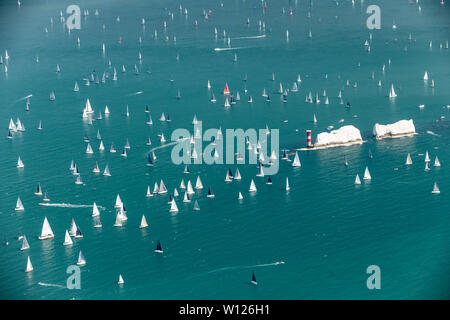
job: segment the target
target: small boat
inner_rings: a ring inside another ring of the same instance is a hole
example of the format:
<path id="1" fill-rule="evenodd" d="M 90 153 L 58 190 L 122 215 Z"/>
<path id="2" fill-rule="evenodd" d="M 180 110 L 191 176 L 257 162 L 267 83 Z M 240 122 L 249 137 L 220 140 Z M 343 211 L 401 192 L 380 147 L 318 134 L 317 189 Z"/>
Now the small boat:
<path id="1" fill-rule="evenodd" d="M 24 207 L 20 198 L 19 196 L 16 203 L 15 211 L 24 211 Z"/>
<path id="2" fill-rule="evenodd" d="M 167 193 L 167 189 L 162 179 L 161 178 L 159 189 L 158 194 L 162 194 Z"/>
<path id="3" fill-rule="evenodd" d="M 353 182 L 357 185 L 360 185 L 361 183 L 361 181 L 359 176 L 357 173 L 355 180 L 355 182 Z"/>
<path id="4" fill-rule="evenodd" d="M 38 183 L 36 189 L 35 193 L 33 194 L 38 195 L 42 195 L 42 189 L 40 183 Z"/>
<path id="5" fill-rule="evenodd" d="M 26 273 L 31 272 L 34 270 L 29 256 L 28 255 L 27 262 L 27 266 L 25 271 Z"/>
<path id="6" fill-rule="evenodd" d="M 80 228 L 79 227 L 78 225 L 74 236 L 76 238 L 83 238 L 83 233 L 82 233 Z"/>
<path id="7" fill-rule="evenodd" d="M 200 207 L 197 200 L 195 200 L 193 208 L 194 211 L 199 211 L 200 209 Z"/>
<path id="8" fill-rule="evenodd" d="M 20 249 L 22 251 L 26 250 L 30 248 L 29 244 L 25 235 L 23 235 L 22 240 L 22 245 Z"/>
<path id="9" fill-rule="evenodd" d="M 235 180 L 241 180 L 242 178 L 240 172 L 238 168 L 237 167 L 235 172 L 234 177 L 232 176 Z"/>
<path id="10" fill-rule="evenodd" d="M 440 162 L 438 158 L 438 156 L 435 157 L 434 166 L 436 167 L 440 167 L 441 166 Z"/>
<path id="11" fill-rule="evenodd" d="M 146 197 L 153 197 L 153 195 L 151 191 L 150 186 L 147 187 Z"/>
<path id="12" fill-rule="evenodd" d="M 49 223 L 46 217 L 45 216 L 42 229 L 41 234 L 38 238 L 40 240 L 42 240 L 54 238 L 54 235 Z"/>
<path id="13" fill-rule="evenodd" d="M 106 164 L 103 174 L 105 176 L 111 176 L 108 164 Z"/>
<path id="14" fill-rule="evenodd" d="M 203 189 L 203 185 L 199 176 L 198 175 L 196 182 L 195 189 Z"/>
<path id="15" fill-rule="evenodd" d="M 163 253 L 163 251 L 160 241 L 158 241 L 157 244 L 155 251 L 155 253 Z"/>
<path id="16" fill-rule="evenodd" d="M 241 192 L 239 192 L 238 195 L 238 200 L 243 200 L 243 196 Z"/>
<path id="17" fill-rule="evenodd" d="M 293 167 L 300 167 L 301 165 L 300 158 L 299 160 L 298 152 L 296 152 L 295 155 L 294 160 L 292 164 Z"/>
<path id="18" fill-rule="evenodd" d="M 412 165 L 412 160 L 409 152 L 407 156 L 406 163 L 404 164 L 408 165 Z"/>
<path id="19" fill-rule="evenodd" d="M 74 244 L 73 243 L 73 242 L 67 229 L 66 228 L 65 235 L 65 239 L 63 245 L 65 246 Z"/>
<path id="20" fill-rule="evenodd" d="M 371 180 L 371 176 L 368 168 L 366 165 L 364 176 L 363 179 L 366 180 Z"/>
<path id="21" fill-rule="evenodd" d="M 214 198 L 215 196 L 213 192 L 212 191 L 211 187 L 209 187 L 207 195 L 208 198 Z"/>
<path id="22" fill-rule="evenodd" d="M 173 213 L 177 213 L 179 211 L 175 201 L 176 200 L 172 199 L 171 206 L 169 212 Z"/>
<path id="23" fill-rule="evenodd" d="M 117 227 L 121 227 L 123 225 L 122 222 L 121 214 L 119 211 L 116 216 L 115 224 L 113 226 Z"/>
<path id="24" fill-rule="evenodd" d="M 252 178 L 249 190 L 251 192 L 256 192 L 257 190 L 256 186 L 253 179 Z"/>
<path id="25" fill-rule="evenodd" d="M 256 273 L 252 272 L 252 277 L 251 284 L 255 285 L 259 284 L 258 283 L 256 280 L 255 274 Z"/>
<path id="26" fill-rule="evenodd" d="M 71 224 L 69 231 L 69 235 L 74 237 L 76 234 L 77 226 L 74 219 L 72 219 Z"/>
<path id="27" fill-rule="evenodd" d="M 140 229 L 145 228 L 149 227 L 148 226 L 147 219 L 146 221 L 145 215 L 142 215 L 141 222 L 139 227 Z"/>
<path id="28" fill-rule="evenodd" d="M 389 94 L 389 98 L 393 98 L 397 97 L 397 93 L 396 95 L 394 88 L 394 86 L 392 83 L 391 88 Z"/>
<path id="29" fill-rule="evenodd" d="M 92 215 L 93 217 L 101 215 L 100 214 L 99 210 L 95 202 L 93 204 L 93 208 Z"/>
<path id="30" fill-rule="evenodd" d="M 124 279 L 123 281 L 122 275 L 119 275 L 118 285 L 119 284 L 120 285 L 124 284 Z"/>
<path id="31" fill-rule="evenodd" d="M 19 155 L 17 163 L 17 168 L 24 168 L 24 165 Z"/>
<path id="32" fill-rule="evenodd" d="M 424 162 L 425 161 L 426 162 L 430 162 L 431 161 L 429 155 L 428 151 L 426 151 L 425 158 Z"/>
<path id="33" fill-rule="evenodd" d="M 438 187 L 437 182 L 435 182 L 434 185 L 432 193 L 435 194 L 440 194 L 440 191 Z"/>
<path id="34" fill-rule="evenodd" d="M 82 266 L 86 265 L 86 261 L 84 256 L 81 250 L 80 250 L 77 263 L 78 266 Z"/>
<path id="35" fill-rule="evenodd" d="M 288 191 L 290 190 L 289 181 L 287 176 L 286 179 L 286 183 L 285 190 Z"/>
<path id="36" fill-rule="evenodd" d="M 195 194 L 195 193 L 194 191 L 191 183 L 189 179 L 188 181 L 187 188 L 187 193 L 190 194 Z"/>
<path id="37" fill-rule="evenodd" d="M 43 201 L 48 202 L 51 200 L 49 199 L 47 191 L 44 192 Z"/>

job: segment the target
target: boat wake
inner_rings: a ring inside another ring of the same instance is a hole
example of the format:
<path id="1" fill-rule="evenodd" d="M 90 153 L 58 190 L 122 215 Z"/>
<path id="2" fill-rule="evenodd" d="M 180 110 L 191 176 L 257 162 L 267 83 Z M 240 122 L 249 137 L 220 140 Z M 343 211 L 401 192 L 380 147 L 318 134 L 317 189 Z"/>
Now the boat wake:
<path id="1" fill-rule="evenodd" d="M 38 282 L 38 285 L 48 287 L 53 287 L 65 289 L 66 287 L 61 285 L 48 283 Z"/>
<path id="2" fill-rule="evenodd" d="M 172 142 L 156 147 L 153 148 L 149 150 L 149 152 L 153 152 L 153 151 L 166 148 L 179 143 L 184 140 L 190 139 L 188 138 L 183 138 L 185 139 L 180 139 L 176 141 Z"/>
<path id="3" fill-rule="evenodd" d="M 94 206 L 92 205 L 73 204 L 63 203 L 39 203 L 39 205 L 44 206 L 54 207 L 71 208 L 91 208 Z M 101 206 L 97 205 L 98 208 L 104 210 L 105 208 Z"/>
<path id="4" fill-rule="evenodd" d="M 137 92 L 128 94 L 127 96 L 130 96 L 139 95 L 143 93 L 143 91 L 139 91 Z"/>
<path id="5" fill-rule="evenodd" d="M 238 50 L 248 48 L 250 47 L 227 47 L 225 48 L 214 48 L 214 51 L 223 51 Z"/>
<path id="6" fill-rule="evenodd" d="M 252 36 L 247 36 L 239 37 L 231 38 L 231 40 L 249 39 L 255 39 L 266 38 L 266 37 L 265 33 L 264 35 Z"/>
<path id="7" fill-rule="evenodd" d="M 208 273 L 214 273 L 224 271 L 242 269 L 248 269 L 262 267 L 276 266 L 285 264 L 285 262 L 283 261 L 278 261 L 276 262 L 263 264 L 259 264 L 246 266 L 235 266 L 225 267 L 209 271 Z"/>
<path id="8" fill-rule="evenodd" d="M 434 136 L 440 136 L 440 135 L 433 132 L 434 131 L 427 130 L 426 133 Z"/>
<path id="9" fill-rule="evenodd" d="M 17 102 L 25 100 L 33 96 L 34 95 L 30 94 L 17 100 L 15 101 Z"/>

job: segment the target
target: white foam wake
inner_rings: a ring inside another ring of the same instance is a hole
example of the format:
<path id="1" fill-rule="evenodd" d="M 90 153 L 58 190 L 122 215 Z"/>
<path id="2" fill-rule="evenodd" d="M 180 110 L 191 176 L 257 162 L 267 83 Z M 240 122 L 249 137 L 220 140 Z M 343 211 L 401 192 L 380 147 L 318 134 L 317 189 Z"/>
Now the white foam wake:
<path id="1" fill-rule="evenodd" d="M 47 287 L 51 287 L 62 288 L 65 289 L 63 288 L 67 288 L 61 285 L 48 283 L 38 282 L 38 285 Z"/>
<path id="2" fill-rule="evenodd" d="M 34 95 L 30 94 L 17 100 L 15 101 L 17 102 L 27 99 L 33 96 Z"/>
<path id="3" fill-rule="evenodd" d="M 235 266 L 225 267 L 213 270 L 208 272 L 209 273 L 213 273 L 223 271 L 241 269 L 248 269 L 261 267 L 265 267 L 281 265 L 285 264 L 285 262 L 283 261 L 278 261 L 276 262 L 263 264 L 259 264 L 246 266 Z"/>
<path id="4" fill-rule="evenodd" d="M 139 91 L 137 92 L 128 94 L 128 96 L 132 96 L 142 94 L 143 92 L 144 91 Z"/>
<path id="5" fill-rule="evenodd" d="M 184 138 L 173 142 L 167 143 L 163 145 L 156 147 L 153 148 L 148 151 L 151 152 L 152 152 L 159 149 L 163 149 L 179 143 L 184 140 L 190 139 L 188 138 Z"/>
<path id="6" fill-rule="evenodd" d="M 426 133 L 434 136 L 440 136 L 440 135 L 433 132 L 434 131 L 427 130 Z"/>
<path id="7" fill-rule="evenodd" d="M 244 49 L 248 47 L 228 47 L 226 48 L 214 48 L 214 51 L 222 51 L 237 50 Z"/>
<path id="8" fill-rule="evenodd" d="M 246 36 L 238 37 L 230 38 L 233 40 L 248 39 L 257 39 L 264 38 L 266 37 L 265 33 L 264 35 L 250 36 Z"/>
<path id="9" fill-rule="evenodd" d="M 61 203 L 39 203 L 39 205 L 44 206 L 54 207 L 73 208 L 91 208 L 94 206 L 92 205 L 75 204 Z M 101 206 L 97 205 L 98 208 L 104 210 L 105 208 Z"/>

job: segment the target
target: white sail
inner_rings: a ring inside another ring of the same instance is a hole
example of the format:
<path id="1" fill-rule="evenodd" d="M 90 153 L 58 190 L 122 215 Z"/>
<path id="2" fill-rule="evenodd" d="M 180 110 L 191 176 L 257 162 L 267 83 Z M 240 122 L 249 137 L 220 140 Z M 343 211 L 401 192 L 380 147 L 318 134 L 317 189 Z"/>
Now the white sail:
<path id="1" fill-rule="evenodd" d="M 426 82 L 428 79 L 428 74 L 426 70 L 423 78 Z"/>
<path id="2" fill-rule="evenodd" d="M 120 208 L 122 205 L 122 201 L 119 194 L 118 194 L 116 198 L 115 205 L 114 207 L 116 208 Z"/>
<path id="3" fill-rule="evenodd" d="M 425 160 L 423 161 L 428 162 L 430 162 L 431 161 L 429 155 L 428 151 L 426 151 Z"/>
<path id="4" fill-rule="evenodd" d="M 93 206 L 93 210 L 92 215 L 93 217 L 101 215 L 100 214 L 99 210 L 98 208 L 95 202 L 94 202 Z"/>
<path id="5" fill-rule="evenodd" d="M 75 82 L 74 89 L 73 90 L 74 92 L 78 92 L 79 90 L 79 86 L 77 82 Z"/>
<path id="6" fill-rule="evenodd" d="M 435 181 L 432 193 L 435 194 L 439 194 L 440 192 L 440 191 L 436 182 Z"/>
<path id="7" fill-rule="evenodd" d="M 122 275 L 119 275 L 118 285 L 119 283 L 119 285 L 124 284 L 124 279 L 123 281 Z"/>
<path id="8" fill-rule="evenodd" d="M 440 167 L 441 166 L 440 162 L 438 158 L 438 156 L 435 157 L 434 166 L 436 167 Z"/>
<path id="9" fill-rule="evenodd" d="M 76 234 L 76 232 L 78 228 L 76 224 L 74 219 L 72 219 L 71 224 L 70 230 L 69 233 L 70 236 L 75 236 Z"/>
<path id="10" fill-rule="evenodd" d="M 199 176 L 198 176 L 196 181 L 196 185 L 195 188 L 198 189 L 203 189 L 203 185 L 201 180 Z"/>
<path id="11" fill-rule="evenodd" d="M 406 165 L 412 165 L 412 160 L 410 154 L 411 153 L 408 153 L 406 161 Z"/>
<path id="12" fill-rule="evenodd" d="M 84 266 L 86 263 L 86 261 L 83 254 L 82 255 L 82 251 L 80 250 L 78 259 L 77 264 L 79 266 Z"/>
<path id="13" fill-rule="evenodd" d="M 235 180 L 241 180 L 242 178 L 238 168 L 236 168 L 236 171 L 234 177 Z"/>
<path id="14" fill-rule="evenodd" d="M 241 192 L 239 192 L 238 195 L 238 199 L 241 200 L 243 199 L 243 196 Z"/>
<path id="15" fill-rule="evenodd" d="M 146 197 L 152 197 L 153 195 L 151 191 L 150 186 L 147 187 Z"/>
<path id="16" fill-rule="evenodd" d="M 252 178 L 249 190 L 251 192 L 256 192 L 257 190 L 256 186 L 253 179 Z"/>
<path id="17" fill-rule="evenodd" d="M 294 160 L 292 164 L 293 167 L 300 167 L 301 165 L 301 164 L 297 151 L 295 154 Z"/>
<path id="18" fill-rule="evenodd" d="M 23 211 L 24 209 L 24 207 L 20 198 L 19 196 L 16 203 L 15 211 Z"/>
<path id="19" fill-rule="evenodd" d="M 139 228 L 144 228 L 148 227 L 148 224 L 146 220 L 145 215 L 142 215 L 141 222 Z"/>
<path id="20" fill-rule="evenodd" d="M 63 243 L 64 246 L 71 245 L 73 244 L 73 242 L 67 229 L 65 232 L 65 239 Z"/>
<path id="21" fill-rule="evenodd" d="M 187 188 L 187 193 L 190 194 L 195 194 L 195 191 L 194 191 L 191 183 L 189 179 L 188 181 Z"/>
<path id="22" fill-rule="evenodd" d="M 34 270 L 29 256 L 28 257 L 27 262 L 27 266 L 25 272 L 32 272 Z"/>
<path id="23" fill-rule="evenodd" d="M 116 216 L 116 218 L 114 226 L 117 227 L 121 227 L 122 225 L 121 213 L 119 211 Z"/>
<path id="24" fill-rule="evenodd" d="M 180 189 L 186 189 L 185 183 L 183 178 L 180 183 Z"/>
<path id="25" fill-rule="evenodd" d="M 30 248 L 29 244 L 25 235 L 23 235 L 22 242 L 22 246 L 20 250 L 26 250 Z"/>
<path id="26" fill-rule="evenodd" d="M 104 113 L 105 115 L 109 115 L 110 113 L 108 106 L 105 106 L 105 110 Z"/>
<path id="27" fill-rule="evenodd" d="M 90 144 L 91 143 L 88 143 L 86 149 L 86 154 L 92 154 L 94 153 L 92 148 Z"/>
<path id="28" fill-rule="evenodd" d="M 24 168 L 24 165 L 19 155 L 17 163 L 17 168 Z"/>
<path id="29" fill-rule="evenodd" d="M 158 193 L 161 194 L 167 193 L 167 190 L 164 183 L 162 179 L 161 179 Z"/>
<path id="30" fill-rule="evenodd" d="M 359 176 L 357 173 L 355 180 L 355 182 L 353 182 L 357 185 L 360 185 L 361 183 L 361 181 Z"/>
<path id="31" fill-rule="evenodd" d="M 91 106 L 90 101 L 91 100 L 87 99 L 85 107 L 86 113 L 90 114 L 94 113 L 94 111 Z"/>
<path id="32" fill-rule="evenodd" d="M 389 97 L 392 98 L 394 98 L 398 95 L 395 93 L 394 86 L 392 83 L 391 88 L 389 93 Z"/>
<path id="33" fill-rule="evenodd" d="M 185 203 L 189 203 L 191 201 L 186 191 L 184 194 L 183 202 Z"/>
<path id="34" fill-rule="evenodd" d="M 105 176 L 111 176 L 108 164 L 106 164 L 103 174 Z"/>
<path id="35" fill-rule="evenodd" d="M 48 221 L 46 217 L 45 216 L 42 229 L 41 234 L 39 237 L 40 240 L 53 238 L 54 236 L 53 232 Z"/>
<path id="36" fill-rule="evenodd" d="M 366 180 L 371 180 L 371 176 L 368 168 L 366 165 L 366 167 L 363 179 Z"/>
<path id="37" fill-rule="evenodd" d="M 169 211 L 173 213 L 174 213 L 178 212 L 178 208 L 174 199 L 173 198 L 171 205 L 171 207 Z"/>
<path id="38" fill-rule="evenodd" d="M 289 192 L 290 188 L 288 177 L 286 177 L 286 187 L 285 188 L 287 192 L 288 190 Z"/>

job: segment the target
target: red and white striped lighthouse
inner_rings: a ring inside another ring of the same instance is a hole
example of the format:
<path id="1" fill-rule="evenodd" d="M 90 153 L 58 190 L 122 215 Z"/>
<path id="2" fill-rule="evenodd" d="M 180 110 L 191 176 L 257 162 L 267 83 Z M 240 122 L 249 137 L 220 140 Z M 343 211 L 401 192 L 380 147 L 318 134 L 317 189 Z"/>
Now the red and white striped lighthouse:
<path id="1" fill-rule="evenodd" d="M 313 147 L 311 140 L 311 130 L 306 130 L 307 138 L 307 147 L 309 148 Z"/>

